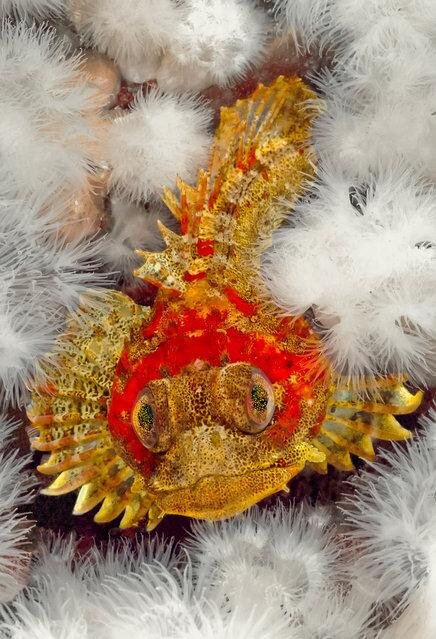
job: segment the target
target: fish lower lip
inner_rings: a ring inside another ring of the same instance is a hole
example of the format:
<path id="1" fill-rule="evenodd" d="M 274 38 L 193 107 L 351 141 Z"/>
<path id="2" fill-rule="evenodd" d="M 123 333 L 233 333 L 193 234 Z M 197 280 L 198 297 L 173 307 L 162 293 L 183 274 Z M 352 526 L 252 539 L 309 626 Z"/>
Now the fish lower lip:
<path id="1" fill-rule="evenodd" d="M 258 472 L 267 471 L 276 468 L 280 470 L 285 470 L 289 468 L 295 467 L 295 464 L 290 463 L 278 464 L 277 461 L 268 466 L 256 468 L 248 472 L 239 474 L 210 474 L 204 475 L 191 484 L 186 485 L 172 489 L 165 490 L 159 489 L 155 489 L 156 494 L 168 494 L 175 493 L 181 490 L 194 489 L 202 482 L 208 479 L 214 479 L 229 480 L 246 477 Z"/>
<path id="2" fill-rule="evenodd" d="M 157 491 L 153 496 L 155 505 L 161 513 L 213 520 L 224 519 L 239 514 L 264 499 L 282 491 L 288 491 L 288 482 L 303 469 L 304 464 L 299 463 L 282 467 L 272 466 L 252 471 L 239 475 L 210 475 L 204 476 L 189 486 L 166 491 Z"/>

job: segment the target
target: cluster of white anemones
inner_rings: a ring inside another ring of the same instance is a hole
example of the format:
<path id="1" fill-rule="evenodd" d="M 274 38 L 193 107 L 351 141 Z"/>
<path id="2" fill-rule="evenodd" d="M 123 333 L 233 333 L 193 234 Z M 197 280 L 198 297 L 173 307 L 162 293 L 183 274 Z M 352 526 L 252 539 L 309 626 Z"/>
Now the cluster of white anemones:
<path id="1" fill-rule="evenodd" d="M 114 3 L 110 0 L 65 0 L 66 9 L 83 40 L 87 43 L 111 57 L 119 64 L 125 78 L 140 83 L 154 78 L 162 89 L 172 91 L 200 90 L 214 84 L 219 84 L 239 78 L 248 68 L 256 63 L 262 53 L 268 24 L 265 12 L 257 8 L 254 3 L 246 0 L 183 0 L 176 2 L 169 0 L 125 0 L 121 3 Z"/>
<path id="2" fill-rule="evenodd" d="M 382 373 L 406 372 L 417 385 L 431 385 L 436 375 L 435 247 L 436 217 L 436 121 L 434 116 L 436 93 L 436 42 L 435 38 L 436 6 L 432 0 L 308 0 L 304 2 L 276 0 L 284 30 L 288 29 L 302 46 L 321 46 L 333 59 L 332 68 L 311 78 L 324 98 L 323 111 L 314 124 L 313 141 L 319 160 L 319 175 L 308 196 L 289 212 L 289 227 L 279 231 L 265 260 L 264 275 L 270 291 L 286 313 L 303 313 L 310 309 L 322 336 L 325 350 L 339 376 L 354 380 Z"/>
<path id="3" fill-rule="evenodd" d="M 26 467 L 30 461 L 30 456 L 20 456 L 14 436 L 18 423 L 1 414 L 0 419 L 0 606 L 14 598 L 28 581 L 32 551 L 29 539 L 29 531 L 32 525 L 28 518 L 26 511 L 32 498 L 36 482 Z"/>

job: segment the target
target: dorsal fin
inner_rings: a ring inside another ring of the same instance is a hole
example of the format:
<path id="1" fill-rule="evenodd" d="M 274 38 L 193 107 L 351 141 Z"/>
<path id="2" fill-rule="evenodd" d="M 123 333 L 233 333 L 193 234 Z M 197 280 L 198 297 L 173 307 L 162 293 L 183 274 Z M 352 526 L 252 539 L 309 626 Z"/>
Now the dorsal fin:
<path id="1" fill-rule="evenodd" d="M 269 88 L 260 84 L 249 99 L 238 100 L 234 106 L 221 108 L 221 119 L 212 147 L 208 171 L 200 170 L 196 188 L 178 180 L 179 199 L 169 190 L 164 191 L 164 201 L 181 224 L 180 243 L 172 242 L 163 253 L 139 253 L 146 263 L 134 273 L 138 276 L 170 290 L 184 291 L 191 280 L 206 277 L 216 285 L 233 287 L 242 298 L 251 299 L 255 293 L 254 280 L 260 254 L 260 242 L 269 239 L 282 220 L 282 214 L 274 203 L 280 197 L 285 197 L 292 202 L 301 194 L 304 183 L 313 173 L 310 148 L 308 142 L 314 111 L 307 108 L 307 103 L 315 98 L 314 93 L 298 78 L 278 77 Z"/>

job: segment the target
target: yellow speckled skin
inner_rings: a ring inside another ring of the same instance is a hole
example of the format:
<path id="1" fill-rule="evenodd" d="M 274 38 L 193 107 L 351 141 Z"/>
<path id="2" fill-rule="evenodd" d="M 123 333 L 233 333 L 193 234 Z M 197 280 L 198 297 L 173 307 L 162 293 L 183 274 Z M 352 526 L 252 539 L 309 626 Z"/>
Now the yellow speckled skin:
<path id="1" fill-rule="evenodd" d="M 166 514 L 173 513 L 212 520 L 237 514 L 267 496 L 286 488 L 290 479 L 308 464 L 324 473 L 328 463 L 349 471 L 353 466 L 350 454 L 373 459 L 372 438 L 403 439 L 410 434 L 397 423 L 394 415 L 415 411 L 421 400 L 421 393 L 410 394 L 398 379 L 381 379 L 361 396 L 349 388 L 336 386 L 327 362 L 320 355 L 319 341 L 303 318 L 285 321 L 258 282 L 260 255 L 283 218 L 276 198 L 285 197 L 292 202 L 302 193 L 305 180 L 313 174 L 313 159 L 308 141 L 313 112 L 303 104 L 316 96 L 298 79 L 278 78 L 270 88 L 260 85 L 250 99 L 238 101 L 234 107 L 223 109 L 207 172 L 201 170 L 196 188 L 179 182 L 180 200 L 166 190 L 165 202 L 181 224 L 181 236 L 161 227 L 167 247 L 163 253 L 141 253 L 145 263 L 135 274 L 161 287 L 153 309 L 138 306 L 122 293 L 110 292 L 103 306 L 87 302 L 60 339 L 58 351 L 45 371 L 51 383 L 35 386 L 28 414 L 36 432 L 31 433 L 33 447 L 48 454 L 38 470 L 58 476 L 44 492 L 55 496 L 79 489 L 74 512 L 80 515 L 100 505 L 94 520 L 107 523 L 122 514 L 121 527 L 137 525 L 148 515 L 148 530 L 156 526 Z"/>

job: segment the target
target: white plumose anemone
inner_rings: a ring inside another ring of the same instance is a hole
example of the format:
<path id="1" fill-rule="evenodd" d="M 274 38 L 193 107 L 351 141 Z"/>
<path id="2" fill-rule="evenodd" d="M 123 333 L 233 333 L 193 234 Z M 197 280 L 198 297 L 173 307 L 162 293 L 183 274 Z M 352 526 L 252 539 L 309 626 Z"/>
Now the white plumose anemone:
<path id="1" fill-rule="evenodd" d="M 272 246 L 265 256 L 263 270 L 264 278 L 271 293 L 286 313 L 300 315 L 311 309 L 322 335 L 325 350 L 337 374 L 354 379 L 390 373 L 406 374 L 419 385 L 429 381 L 435 373 L 436 307 L 435 289 L 436 195 L 431 186 L 418 180 L 410 170 L 399 165 L 391 170 L 381 169 L 378 175 L 367 180 L 351 179 L 333 167 L 321 171 L 319 180 L 313 187 L 311 195 L 303 199 L 289 215 L 289 224 L 277 232 Z"/>
<path id="2" fill-rule="evenodd" d="M 164 186 L 174 188 L 177 176 L 187 181 L 194 181 L 199 168 L 206 165 L 211 139 L 208 129 L 210 114 L 204 104 L 189 94 L 175 95 L 166 94 L 154 89 L 145 97 L 139 96 L 136 100 L 133 108 L 128 115 L 121 115 L 114 120 L 109 136 L 107 148 L 107 159 L 112 169 L 112 184 L 120 194 L 135 200 L 147 200 L 152 196 L 160 196 Z"/>

